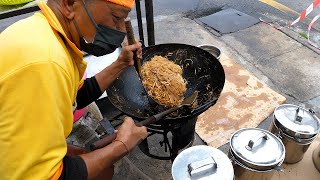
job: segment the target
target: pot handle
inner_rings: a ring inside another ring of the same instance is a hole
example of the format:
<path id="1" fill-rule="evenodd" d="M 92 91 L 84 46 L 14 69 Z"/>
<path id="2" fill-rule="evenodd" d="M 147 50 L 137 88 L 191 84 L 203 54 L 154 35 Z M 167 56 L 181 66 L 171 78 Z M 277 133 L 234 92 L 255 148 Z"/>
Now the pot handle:
<path id="1" fill-rule="evenodd" d="M 309 111 L 315 119 L 319 122 L 320 122 L 320 120 L 316 115 L 314 110 L 310 109 L 309 110 Z M 317 133 L 320 133 L 320 127 L 317 131 Z"/>
<path id="2" fill-rule="evenodd" d="M 302 117 L 298 115 L 300 110 L 300 108 L 297 108 L 294 120 L 293 122 L 297 124 L 301 125 Z"/>
<path id="3" fill-rule="evenodd" d="M 286 171 L 280 166 L 275 166 L 273 169 L 277 171 L 282 172 L 282 173 Z"/>
<path id="4" fill-rule="evenodd" d="M 256 144 L 258 140 L 259 141 L 262 137 L 264 140 L 268 140 L 269 139 L 267 134 L 263 132 L 261 132 L 255 139 L 251 140 L 250 139 L 247 146 L 246 144 L 246 149 L 250 151 L 253 149 L 254 144 Z"/>
<path id="5" fill-rule="evenodd" d="M 213 172 L 216 168 L 217 170 L 217 164 L 213 157 L 211 157 L 206 159 L 198 161 L 188 164 L 188 172 L 191 177 L 199 176 L 199 175 L 208 173 L 209 172 Z M 202 169 L 203 167 L 203 170 L 200 170 L 200 168 Z"/>

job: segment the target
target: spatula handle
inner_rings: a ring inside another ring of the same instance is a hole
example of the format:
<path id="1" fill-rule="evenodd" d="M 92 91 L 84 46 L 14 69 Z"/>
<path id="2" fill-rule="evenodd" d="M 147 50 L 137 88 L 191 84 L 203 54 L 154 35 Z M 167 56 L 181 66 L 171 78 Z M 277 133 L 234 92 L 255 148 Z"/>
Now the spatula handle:
<path id="1" fill-rule="evenodd" d="M 135 43 L 135 39 L 132 26 L 130 17 L 129 17 L 125 20 L 125 24 L 127 36 L 128 44 L 131 45 Z"/>
<path id="2" fill-rule="evenodd" d="M 155 115 L 150 117 L 145 120 L 142 121 L 138 123 L 137 122 L 137 126 L 147 126 L 158 121 L 162 119 L 166 116 L 175 111 L 181 108 L 183 106 L 176 106 L 178 107 L 171 108 L 167 110 Z"/>
<path id="3" fill-rule="evenodd" d="M 134 35 L 132 26 L 130 17 L 129 17 L 125 20 L 125 24 L 127 35 L 128 44 L 131 45 L 136 43 Z M 141 60 L 137 58 L 136 53 L 135 51 L 134 56 L 134 64 L 137 71 L 140 76 L 141 73 Z"/>

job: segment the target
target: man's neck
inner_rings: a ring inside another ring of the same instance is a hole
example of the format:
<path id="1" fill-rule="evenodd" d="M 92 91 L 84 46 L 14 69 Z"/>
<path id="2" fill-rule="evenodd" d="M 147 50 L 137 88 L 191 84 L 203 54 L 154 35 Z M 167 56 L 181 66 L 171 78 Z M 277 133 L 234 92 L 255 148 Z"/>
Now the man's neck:
<path id="1" fill-rule="evenodd" d="M 63 29 L 63 30 L 66 35 L 68 39 L 76 44 L 74 41 L 74 40 L 70 32 L 70 25 L 69 20 L 64 17 L 60 9 L 60 7 L 58 3 L 60 3 L 59 1 L 51 0 L 52 1 L 48 1 L 47 4 L 54 13 Z"/>

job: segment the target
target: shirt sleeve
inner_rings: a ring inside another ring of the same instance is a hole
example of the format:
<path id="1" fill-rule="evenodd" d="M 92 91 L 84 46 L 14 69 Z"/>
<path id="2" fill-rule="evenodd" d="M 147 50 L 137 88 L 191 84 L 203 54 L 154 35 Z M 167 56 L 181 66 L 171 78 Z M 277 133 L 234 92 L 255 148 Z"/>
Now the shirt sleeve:
<path id="1" fill-rule="evenodd" d="M 59 180 L 86 180 L 88 177 L 87 168 L 85 163 L 83 159 L 79 156 L 65 156 L 63 160 L 63 169 L 60 177 Z"/>
<path id="2" fill-rule="evenodd" d="M 101 92 L 98 82 L 97 82 L 95 77 L 94 76 L 85 80 L 83 85 L 78 91 L 76 99 L 77 103 L 77 109 L 81 109 L 85 107 L 91 103 L 96 100 L 101 96 L 103 92 Z"/>

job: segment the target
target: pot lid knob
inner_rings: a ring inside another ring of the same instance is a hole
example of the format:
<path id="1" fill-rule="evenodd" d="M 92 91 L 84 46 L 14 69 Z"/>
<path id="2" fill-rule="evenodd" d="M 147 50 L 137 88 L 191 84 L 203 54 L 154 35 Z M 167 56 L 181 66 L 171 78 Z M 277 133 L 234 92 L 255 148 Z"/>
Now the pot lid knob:
<path id="1" fill-rule="evenodd" d="M 254 140 L 249 140 L 249 142 L 247 146 L 246 144 L 246 149 L 250 151 L 252 151 L 254 144 L 257 144 L 258 140 L 261 144 L 263 141 L 259 141 L 260 139 L 264 140 L 268 140 L 269 139 L 266 133 L 262 132 L 257 136 L 256 136 Z"/>
<path id="2" fill-rule="evenodd" d="M 188 165 L 188 170 L 190 177 L 194 178 L 199 177 L 201 177 L 201 175 L 211 173 L 209 172 L 213 172 L 217 169 L 217 165 L 213 157 L 210 157 L 203 160 L 198 160 L 200 161 L 193 162 Z"/>

